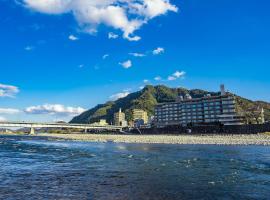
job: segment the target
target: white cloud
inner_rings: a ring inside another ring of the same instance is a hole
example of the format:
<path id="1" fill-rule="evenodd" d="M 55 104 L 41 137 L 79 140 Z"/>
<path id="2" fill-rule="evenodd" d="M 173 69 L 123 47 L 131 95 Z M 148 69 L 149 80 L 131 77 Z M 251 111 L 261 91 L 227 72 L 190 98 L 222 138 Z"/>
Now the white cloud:
<path id="1" fill-rule="evenodd" d="M 187 72 L 181 71 L 176 71 L 176 72 L 169 76 L 168 79 L 169 81 L 173 81 L 180 78 L 184 78 L 184 77 L 186 73 Z"/>
<path id="2" fill-rule="evenodd" d="M 161 54 L 165 52 L 165 49 L 161 47 L 156 48 L 155 51 L 154 49 L 152 53 L 154 54 L 152 55 L 157 55 Z"/>
<path id="3" fill-rule="evenodd" d="M 177 12 L 178 10 L 178 8 L 170 3 L 169 0 L 144 0 L 143 3 L 144 4 L 134 4 L 130 6 L 133 7 L 135 13 L 139 13 L 141 15 L 146 16 L 150 19 L 160 15 L 166 14 L 169 11 Z"/>
<path id="4" fill-rule="evenodd" d="M 122 90 L 125 92 L 131 92 L 133 90 L 131 88 L 127 88 L 127 89 Z"/>
<path id="5" fill-rule="evenodd" d="M 148 83 L 150 81 L 146 79 L 142 81 L 145 83 Z"/>
<path id="6" fill-rule="evenodd" d="M 7 119 L 1 116 L 0 117 L 0 122 L 4 122 L 8 120 Z"/>
<path id="7" fill-rule="evenodd" d="M 175 76 L 169 76 L 168 79 L 169 81 L 173 81 L 177 79 Z"/>
<path id="8" fill-rule="evenodd" d="M 94 32 L 97 32 L 97 27 L 102 24 L 113 28 L 114 29 L 123 31 L 123 37 L 128 40 L 132 41 L 136 41 L 141 40 L 139 36 L 134 35 L 134 32 L 139 29 L 150 20 L 158 16 L 163 15 L 170 11 L 175 12 L 179 11 L 177 7 L 171 4 L 169 0 L 21 0 L 27 8 L 35 11 L 47 14 L 60 15 L 60 14 L 69 13 L 73 14 L 78 23 L 82 30 L 91 34 Z"/>
<path id="9" fill-rule="evenodd" d="M 162 78 L 159 76 L 157 76 L 153 79 L 156 81 L 160 81 Z"/>
<path id="10" fill-rule="evenodd" d="M 137 41 L 141 40 L 141 37 L 137 36 L 129 37 L 131 36 L 127 35 L 123 37 L 130 41 Z"/>
<path id="11" fill-rule="evenodd" d="M 69 7 L 71 2 L 71 0 L 23 0 L 23 1 L 26 5 L 29 8 L 35 10 L 39 12 L 50 14 L 60 14 L 65 13 L 70 11 Z"/>
<path id="12" fill-rule="evenodd" d="M 24 49 L 27 51 L 32 51 L 34 48 L 34 46 L 26 46 Z"/>
<path id="13" fill-rule="evenodd" d="M 20 112 L 20 110 L 11 108 L 0 108 L 0 114 L 16 114 Z"/>
<path id="14" fill-rule="evenodd" d="M 108 34 L 108 38 L 111 39 L 116 39 L 120 36 L 112 32 L 111 32 L 109 33 Z"/>
<path id="15" fill-rule="evenodd" d="M 82 68 L 85 66 L 82 64 L 77 67 Z"/>
<path id="16" fill-rule="evenodd" d="M 79 40 L 79 38 L 73 35 L 69 35 L 68 39 L 69 37 L 69 40 L 74 41 Z"/>
<path id="17" fill-rule="evenodd" d="M 145 57 L 147 55 L 140 53 L 129 53 L 129 55 L 136 57 Z"/>
<path id="18" fill-rule="evenodd" d="M 173 81 L 174 81 L 180 78 L 184 78 L 184 77 L 186 74 L 186 72 L 182 71 L 177 71 L 175 72 L 171 75 L 168 76 L 167 81 Z M 162 79 L 162 77 L 158 76 L 157 76 L 153 79 L 156 81 L 162 81 Z M 165 81 L 167 80 L 163 80 L 164 81 Z"/>
<path id="19" fill-rule="evenodd" d="M 124 68 L 127 69 L 131 67 L 132 67 L 132 63 L 131 60 L 128 60 L 126 61 L 118 64 L 120 65 Z"/>
<path id="20" fill-rule="evenodd" d="M 122 91 L 124 92 L 117 93 L 110 96 L 110 99 L 115 100 L 119 100 L 117 99 L 123 98 L 129 95 L 131 93 L 127 91 Z"/>
<path id="21" fill-rule="evenodd" d="M 10 85 L 0 84 L 0 97 L 15 97 L 15 95 L 19 92 L 19 88 L 15 86 Z"/>
<path id="22" fill-rule="evenodd" d="M 102 59 L 104 60 L 105 59 L 110 56 L 108 55 L 110 54 L 107 54 L 103 55 Z"/>
<path id="23" fill-rule="evenodd" d="M 144 89 L 144 86 L 140 86 L 139 88 L 140 90 Z"/>
<path id="24" fill-rule="evenodd" d="M 65 107 L 64 105 L 58 104 L 43 104 L 45 105 L 32 106 L 25 109 L 24 112 L 28 114 L 45 114 L 56 115 L 60 115 L 73 116 L 78 115 L 85 111 L 85 109 L 80 107 Z"/>
<path id="25" fill-rule="evenodd" d="M 177 78 L 183 77 L 186 73 L 184 71 L 178 72 L 180 71 L 176 71 L 173 75 L 174 76 Z"/>

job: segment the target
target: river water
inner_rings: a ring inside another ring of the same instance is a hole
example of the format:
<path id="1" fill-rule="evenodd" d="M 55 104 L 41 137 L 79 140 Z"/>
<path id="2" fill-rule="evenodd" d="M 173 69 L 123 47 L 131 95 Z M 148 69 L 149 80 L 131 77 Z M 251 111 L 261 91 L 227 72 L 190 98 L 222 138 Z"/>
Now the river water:
<path id="1" fill-rule="evenodd" d="M 23 199 L 90 199 L 100 199 L 109 200 L 114 199 L 127 200 L 132 199 L 136 200 L 205 199 L 270 199 L 270 147 L 260 146 L 225 146 L 203 145 L 184 145 L 140 144 L 94 143 L 50 140 L 43 137 L 28 137 L 0 136 L 0 199 L 10 200 Z"/>

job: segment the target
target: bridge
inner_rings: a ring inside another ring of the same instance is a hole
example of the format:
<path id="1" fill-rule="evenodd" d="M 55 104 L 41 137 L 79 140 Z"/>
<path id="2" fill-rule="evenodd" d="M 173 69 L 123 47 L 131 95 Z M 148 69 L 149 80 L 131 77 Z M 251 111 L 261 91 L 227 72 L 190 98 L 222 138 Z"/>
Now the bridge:
<path id="1" fill-rule="evenodd" d="M 0 127 L 5 128 L 29 128 L 30 130 L 30 134 L 35 134 L 35 129 L 46 128 L 63 128 L 78 129 L 82 129 L 86 132 L 89 130 L 97 130 L 116 131 L 122 131 L 122 128 L 124 127 L 118 126 L 109 125 L 103 126 L 87 124 L 78 124 L 60 123 L 40 123 L 22 122 L 0 122 Z"/>

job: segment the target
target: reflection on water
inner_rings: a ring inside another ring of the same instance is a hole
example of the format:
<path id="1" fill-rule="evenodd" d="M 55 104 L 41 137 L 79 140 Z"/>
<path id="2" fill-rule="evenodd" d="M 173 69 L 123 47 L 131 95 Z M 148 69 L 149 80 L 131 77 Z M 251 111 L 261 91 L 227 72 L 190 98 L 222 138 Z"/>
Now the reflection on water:
<path id="1" fill-rule="evenodd" d="M 155 200 L 186 199 L 269 199 L 270 191 L 270 148 L 259 146 L 211 146 L 195 145 L 125 144 L 52 141 L 42 138 L 2 136 L 0 140 L 0 199 L 109 199 L 151 199 Z"/>

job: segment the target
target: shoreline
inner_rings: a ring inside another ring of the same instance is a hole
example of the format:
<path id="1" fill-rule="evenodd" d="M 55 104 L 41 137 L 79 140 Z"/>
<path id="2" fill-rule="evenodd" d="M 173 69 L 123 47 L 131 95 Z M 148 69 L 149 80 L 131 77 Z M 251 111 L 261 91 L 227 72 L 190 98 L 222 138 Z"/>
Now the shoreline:
<path id="1" fill-rule="evenodd" d="M 49 138 L 75 141 L 92 142 L 100 142 L 104 143 L 105 142 L 121 143 L 156 144 L 180 144 L 185 145 L 183 144 L 206 145 L 257 145 L 270 146 L 270 134 L 266 134 L 244 135 L 123 135 L 117 134 L 119 135 L 108 134 L 110 135 L 104 134 L 40 134 L 36 136 L 44 136 Z"/>
<path id="2" fill-rule="evenodd" d="M 41 134 L 33 135 L 11 134 L 0 134 L 2 135 L 13 136 L 11 135 L 18 136 L 45 137 L 52 139 L 59 140 L 79 141 L 86 142 L 100 142 L 104 143 L 108 142 L 119 143 L 124 143 L 147 144 L 166 144 L 199 145 L 257 145 L 270 146 L 270 135 L 269 133 L 249 135 L 188 135 L 131 135 L 109 134 L 52 134 L 45 133 Z"/>

